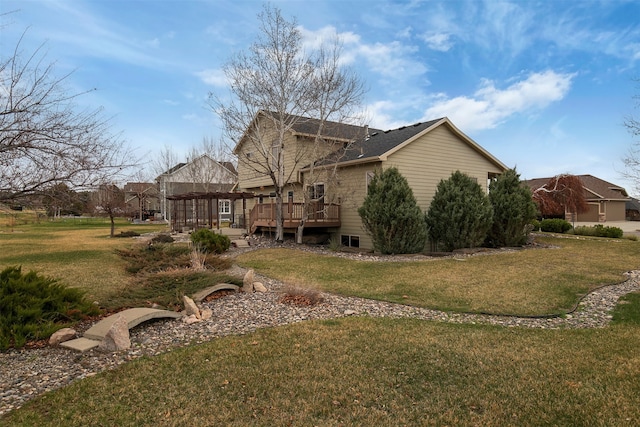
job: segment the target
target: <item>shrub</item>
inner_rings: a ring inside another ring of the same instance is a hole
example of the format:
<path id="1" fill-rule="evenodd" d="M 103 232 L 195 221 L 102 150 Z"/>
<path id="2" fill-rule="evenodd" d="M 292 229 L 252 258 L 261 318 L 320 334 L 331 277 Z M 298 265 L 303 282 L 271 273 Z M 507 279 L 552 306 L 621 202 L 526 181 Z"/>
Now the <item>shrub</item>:
<path id="1" fill-rule="evenodd" d="M 510 169 L 490 183 L 489 200 L 493 208 L 493 222 L 487 238 L 487 244 L 497 247 L 524 245 L 527 241 L 527 236 L 532 228 L 526 226 L 536 217 L 536 207 L 530 189 L 521 183 L 520 178 L 515 169 Z"/>
<path id="2" fill-rule="evenodd" d="M 10 347 L 23 347 L 27 341 L 45 339 L 58 329 L 70 325 L 74 322 L 99 313 L 99 309 L 94 305 L 86 300 L 84 294 L 81 290 L 64 286 L 53 279 L 41 276 L 34 272 L 23 274 L 20 267 L 9 267 L 0 272 L 0 350 L 4 351 Z"/>
<path id="3" fill-rule="evenodd" d="M 137 232 L 132 230 L 128 230 L 126 231 L 122 231 L 118 234 L 114 235 L 113 237 L 119 238 L 136 237 L 140 236 L 141 235 Z"/>
<path id="4" fill-rule="evenodd" d="M 172 237 L 168 234 L 160 234 L 155 236 L 151 239 L 151 243 L 157 244 L 160 243 L 173 243 L 174 241 L 173 237 Z"/>
<path id="5" fill-rule="evenodd" d="M 441 245 L 445 251 L 451 251 L 455 249 L 477 247 L 483 243 L 492 224 L 493 214 L 493 209 L 486 194 L 478 184 L 468 176 L 457 170 L 449 179 L 440 181 L 426 217 L 430 241 L 437 247 Z"/>
<path id="6" fill-rule="evenodd" d="M 532 227 L 532 231 L 540 231 L 540 221 L 536 220 L 538 219 L 533 219 L 530 223 Z"/>
<path id="7" fill-rule="evenodd" d="M 543 219 L 540 223 L 540 230 L 544 232 L 565 233 L 571 229 L 572 227 L 570 223 L 563 219 L 557 218 L 551 219 Z"/>
<path id="8" fill-rule="evenodd" d="M 358 210 L 365 229 L 372 237 L 374 249 L 384 254 L 397 254 L 416 253 L 423 250 L 426 242 L 426 231 L 424 219 L 424 215 L 417 204 L 409 184 L 396 168 L 390 168 L 375 175 L 369 184 L 367 194 L 363 204 Z"/>
<path id="9" fill-rule="evenodd" d="M 229 237 L 219 234 L 214 233 L 212 230 L 203 228 L 192 233 L 190 237 L 193 244 L 197 246 L 201 250 L 210 253 L 220 254 L 228 250 L 231 244 Z"/>
<path id="10" fill-rule="evenodd" d="M 151 273 L 178 268 L 183 268 L 189 266 L 189 260 L 190 248 L 186 245 L 173 245 L 158 244 L 154 245 L 138 245 L 132 248 L 122 249 L 116 249 L 115 252 L 128 262 L 127 272 L 133 274 L 142 274 Z"/>
<path id="11" fill-rule="evenodd" d="M 593 226 L 579 226 L 574 228 L 574 234 L 579 235 L 594 236 L 598 237 L 619 238 L 623 237 L 623 230 L 617 227 L 608 226 L 604 226 L 601 224 L 597 224 Z"/>

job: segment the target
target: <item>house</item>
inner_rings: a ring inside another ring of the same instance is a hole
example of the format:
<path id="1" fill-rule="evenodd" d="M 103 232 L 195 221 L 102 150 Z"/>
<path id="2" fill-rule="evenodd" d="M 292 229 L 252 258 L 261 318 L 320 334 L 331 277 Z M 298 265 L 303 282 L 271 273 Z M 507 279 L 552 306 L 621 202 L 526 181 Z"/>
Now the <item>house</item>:
<path id="1" fill-rule="evenodd" d="M 291 178 L 286 188 L 285 219 L 285 231 L 294 232 L 301 219 L 304 205 L 311 204 L 304 230 L 321 230 L 334 234 L 346 246 L 367 249 L 373 248 L 372 240 L 365 232 L 357 210 L 362 205 L 367 192 L 367 185 L 376 172 L 395 166 L 407 180 L 421 209 L 426 212 L 441 180 L 448 178 L 458 169 L 475 179 L 488 192 L 488 182 L 508 169 L 505 165 L 457 128 L 447 117 L 386 131 L 328 122 L 322 140 L 325 148 L 317 151 L 320 155 L 313 161 L 295 163 L 291 158 L 285 160 L 285 167 Z M 238 156 L 238 190 L 256 193 L 249 221 L 252 230 L 269 229 L 275 226 L 273 211 L 273 185 L 270 178 L 259 174 L 256 167 L 248 162 L 257 162 L 250 139 L 243 137 L 234 150 Z M 310 147 L 318 129 L 318 123 L 308 119 L 298 126 L 294 124 L 286 136 L 285 145 L 295 147 L 294 153 L 308 153 L 312 150 L 299 150 L 300 147 Z M 264 119 L 264 126 L 269 128 L 269 119 Z"/>
<path id="2" fill-rule="evenodd" d="M 586 175 L 576 175 L 581 180 L 584 191 L 583 194 L 589 207 L 588 212 L 575 214 L 566 210 L 565 217 L 568 221 L 589 222 L 624 221 L 626 218 L 626 205 L 630 198 L 624 188 L 588 174 Z M 538 178 L 524 181 L 525 184 L 531 188 L 532 192 L 546 184 L 552 177 L 547 178 Z"/>
<path id="3" fill-rule="evenodd" d="M 625 204 L 626 214 L 626 221 L 640 221 L 640 200 L 631 197 Z"/>
<path id="4" fill-rule="evenodd" d="M 156 183 L 140 182 L 127 182 L 124 187 L 126 211 L 136 218 L 142 220 L 153 219 L 156 213 L 160 212 L 160 203 L 158 187 Z"/>
<path id="5" fill-rule="evenodd" d="M 178 196 L 199 193 L 228 193 L 235 187 L 237 180 L 237 173 L 233 164 L 229 162 L 219 162 L 213 159 L 206 153 L 186 163 L 179 163 L 156 178 L 159 193 L 161 217 L 171 223 L 177 207 L 170 200 L 176 200 Z M 231 221 L 231 199 L 218 199 L 217 213 L 225 221 Z M 187 208 L 185 204 L 185 209 L 181 210 L 185 215 L 184 221 L 192 221 L 197 213 L 194 206 Z M 186 202 L 190 198 L 181 198 Z"/>

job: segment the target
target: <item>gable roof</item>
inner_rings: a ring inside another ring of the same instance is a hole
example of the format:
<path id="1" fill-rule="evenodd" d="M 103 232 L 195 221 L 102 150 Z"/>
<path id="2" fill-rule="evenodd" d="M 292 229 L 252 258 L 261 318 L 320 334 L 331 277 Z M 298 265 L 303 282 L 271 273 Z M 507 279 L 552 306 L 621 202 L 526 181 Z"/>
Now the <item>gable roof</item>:
<path id="1" fill-rule="evenodd" d="M 192 164 L 201 159 L 206 157 L 211 161 L 216 163 L 224 168 L 232 174 L 237 176 L 237 172 L 232 162 L 218 161 L 213 158 L 205 153 L 187 163 L 182 163 L 184 162 L 179 163 L 162 174 L 155 179 L 157 180 L 164 175 L 171 175 L 186 167 L 190 164 Z"/>
<path id="2" fill-rule="evenodd" d="M 596 199 L 601 200 L 628 200 L 629 196 L 624 188 L 588 174 L 584 175 L 576 175 L 581 180 L 585 193 L 584 195 L 587 200 L 592 200 Z M 552 177 L 540 178 L 525 180 L 524 183 L 533 191 L 545 185 Z"/>
<path id="3" fill-rule="evenodd" d="M 370 130 L 369 137 L 361 138 L 338 152 L 334 153 L 316 164 L 317 165 L 334 164 L 337 160 L 339 164 L 347 164 L 364 163 L 376 161 L 385 161 L 387 157 L 419 138 L 439 127 L 444 125 L 473 149 L 488 160 L 505 171 L 509 168 L 453 125 L 447 117 L 436 119 L 385 131 Z"/>
<path id="4" fill-rule="evenodd" d="M 362 138 L 369 132 L 382 132 L 377 129 L 371 129 L 367 126 L 361 126 L 327 120 L 322 121 L 317 119 L 290 114 L 285 115 L 285 122 L 291 123 L 291 127 L 290 132 L 296 136 L 301 136 L 314 137 L 318 134 L 318 130 L 322 123 L 322 131 L 320 135 L 325 138 L 335 141 L 344 142 L 351 142 L 357 139 Z M 232 152 L 236 153 L 250 130 L 261 116 L 270 116 L 275 120 L 280 120 L 280 114 L 276 112 L 260 110 L 255 116 L 234 148 Z"/>

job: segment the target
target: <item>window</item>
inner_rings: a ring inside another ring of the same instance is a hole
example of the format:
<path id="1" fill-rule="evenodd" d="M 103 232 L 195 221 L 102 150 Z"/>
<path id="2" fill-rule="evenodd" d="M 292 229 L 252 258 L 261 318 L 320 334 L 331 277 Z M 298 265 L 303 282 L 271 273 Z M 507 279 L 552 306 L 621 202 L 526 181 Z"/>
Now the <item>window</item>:
<path id="1" fill-rule="evenodd" d="M 370 184 L 370 183 L 374 177 L 375 175 L 376 174 L 372 171 L 367 171 L 366 174 L 366 188 L 367 192 Z"/>
<path id="2" fill-rule="evenodd" d="M 325 187 L 324 183 L 318 183 L 308 186 L 309 190 L 309 195 L 310 199 L 316 201 L 321 200 L 324 198 L 325 192 Z"/>
<path id="3" fill-rule="evenodd" d="M 277 143 L 273 143 L 271 150 L 272 160 L 272 170 L 279 170 L 280 145 Z"/>
<path id="4" fill-rule="evenodd" d="M 219 204 L 218 208 L 220 214 L 230 214 L 231 212 L 231 201 L 229 200 L 219 200 Z"/>
<path id="5" fill-rule="evenodd" d="M 359 248 L 359 236 L 347 235 L 341 235 L 341 244 L 344 246 L 348 247 Z"/>

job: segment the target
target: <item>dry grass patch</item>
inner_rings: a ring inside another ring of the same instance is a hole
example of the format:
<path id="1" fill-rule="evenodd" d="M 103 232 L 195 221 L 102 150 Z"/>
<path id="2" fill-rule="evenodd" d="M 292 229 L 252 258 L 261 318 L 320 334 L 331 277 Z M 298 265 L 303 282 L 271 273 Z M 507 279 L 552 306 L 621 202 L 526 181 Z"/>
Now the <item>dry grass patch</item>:
<path id="1" fill-rule="evenodd" d="M 234 336 L 132 363 L 38 398 L 2 420 L 10 425 L 56 426 L 61 425 L 226 425 L 230 426 L 343 425 L 470 425 L 497 426 L 528 425 L 633 425 L 640 419 L 640 384 L 639 332 L 638 327 L 619 327 L 595 330 L 528 330 L 482 326 L 441 324 L 414 320 L 350 318 L 313 322 L 259 331 L 248 336 Z"/>
<path id="2" fill-rule="evenodd" d="M 438 259 L 410 262 L 371 262 L 352 260 L 287 249 L 271 249 L 247 252 L 236 259 L 241 264 L 291 285 L 307 287 L 340 294 L 357 296 L 445 310 L 527 315 L 538 315 L 560 313 L 570 310 L 580 297 L 596 286 L 624 281 L 623 272 L 640 268 L 640 244 L 631 241 L 575 238 L 550 238 L 539 239 L 559 247 L 548 249 L 534 249 L 474 256 L 462 259 Z"/>
<path id="3" fill-rule="evenodd" d="M 85 224 L 46 223 L 24 226 L 15 233 L 0 233 L 0 245 L 3 249 L 0 253 L 0 266 L 22 266 L 23 271 L 35 270 L 44 275 L 56 278 L 67 285 L 85 290 L 91 300 L 96 300 L 102 303 L 110 293 L 127 287 L 130 283 L 131 278 L 125 271 L 126 263 L 115 253 L 115 249 L 126 247 L 136 241 L 131 239 L 110 239 L 107 223 L 100 222 Z M 150 226 L 129 227 L 144 232 L 158 231 L 159 227 Z"/>
<path id="4" fill-rule="evenodd" d="M 304 306 L 310 306 L 318 304 L 322 302 L 323 298 L 320 292 L 314 289 L 292 286 L 285 286 L 282 297 L 280 298 L 280 302 L 290 304 Z"/>

